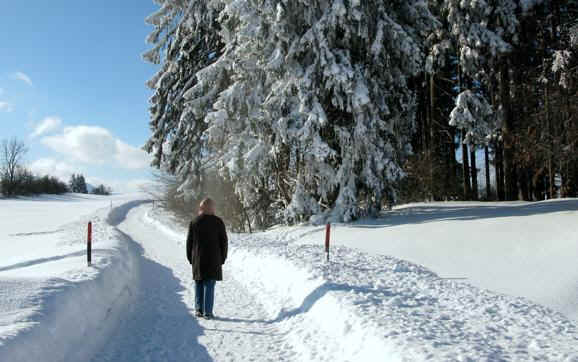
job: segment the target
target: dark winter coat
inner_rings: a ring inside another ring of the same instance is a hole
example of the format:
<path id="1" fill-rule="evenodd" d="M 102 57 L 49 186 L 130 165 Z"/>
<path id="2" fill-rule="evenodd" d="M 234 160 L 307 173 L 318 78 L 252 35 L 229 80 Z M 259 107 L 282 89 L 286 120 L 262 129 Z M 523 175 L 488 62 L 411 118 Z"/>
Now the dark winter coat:
<path id="1" fill-rule="evenodd" d="M 192 265 L 193 277 L 194 280 L 222 280 L 222 266 L 227 258 L 228 244 L 228 240 L 224 223 L 220 218 L 214 215 L 201 214 L 190 223 L 187 238 L 186 246 L 187 258 Z"/>

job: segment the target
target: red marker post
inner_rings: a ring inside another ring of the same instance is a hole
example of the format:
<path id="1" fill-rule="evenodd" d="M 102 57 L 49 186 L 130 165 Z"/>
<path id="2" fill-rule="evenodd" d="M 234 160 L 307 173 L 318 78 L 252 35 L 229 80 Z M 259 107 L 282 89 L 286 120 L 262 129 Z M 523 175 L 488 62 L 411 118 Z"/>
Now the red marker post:
<path id="1" fill-rule="evenodd" d="M 325 245 L 325 249 L 327 260 L 328 262 L 329 260 L 329 254 L 330 236 L 330 227 L 331 229 L 330 223 L 327 223 L 326 226 L 326 230 Z"/>
<path id="2" fill-rule="evenodd" d="M 91 266 L 91 254 L 92 244 L 92 224 L 90 221 L 88 224 L 87 243 L 87 260 L 88 266 Z"/>

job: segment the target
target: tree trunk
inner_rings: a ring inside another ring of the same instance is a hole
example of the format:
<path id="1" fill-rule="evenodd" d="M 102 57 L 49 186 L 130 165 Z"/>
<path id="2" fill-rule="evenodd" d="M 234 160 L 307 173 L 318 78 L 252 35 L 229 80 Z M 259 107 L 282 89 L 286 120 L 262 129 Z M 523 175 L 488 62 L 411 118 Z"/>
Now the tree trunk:
<path id="1" fill-rule="evenodd" d="M 494 166 L 495 172 L 496 194 L 495 199 L 502 200 L 504 199 L 503 190 L 503 171 L 502 156 L 499 138 L 495 138 L 493 143 L 494 153 Z M 495 74 L 490 76 L 489 89 L 491 100 L 491 104 L 494 109 L 497 109 L 498 101 L 496 91 L 496 84 L 498 80 Z M 491 191 L 491 184 L 489 168 L 489 148 L 485 146 L 486 175 L 487 195 L 489 201 L 493 199 Z"/>
<path id="2" fill-rule="evenodd" d="M 500 75 L 500 99 L 503 110 L 504 118 L 502 127 L 503 149 L 503 162 L 505 186 L 505 200 L 515 200 L 517 197 L 516 172 L 514 161 L 515 150 L 510 100 L 510 90 L 508 70 L 509 71 L 508 62 L 503 62 L 503 63 Z"/>
<path id="3" fill-rule="evenodd" d="M 572 185 L 569 187 L 568 196 L 571 197 L 578 197 L 578 164 L 575 162 L 571 168 L 570 172 L 572 175 L 572 177 L 568 184 Z"/>
<path id="4" fill-rule="evenodd" d="M 487 145 L 484 147 L 485 165 L 485 171 L 486 191 L 486 197 L 487 201 L 491 201 L 492 199 L 491 185 L 490 176 L 490 170 L 489 153 L 489 149 Z"/>
<path id="5" fill-rule="evenodd" d="M 437 154 L 436 139 L 434 129 L 435 121 L 435 83 L 434 74 L 430 74 L 430 87 L 429 91 L 430 95 L 430 108 L 429 133 L 430 144 L 429 151 L 429 170 L 430 188 L 431 196 L 432 200 L 436 200 L 436 189 L 437 189 L 434 185 L 436 182 L 434 175 L 434 169 L 436 165 L 435 159 L 437 159 Z"/>
<path id="6" fill-rule="evenodd" d="M 532 178 L 532 169 L 531 169 L 529 170 L 528 171 L 528 201 L 535 201 L 534 194 L 535 196 L 535 187 Z"/>
<path id="7" fill-rule="evenodd" d="M 497 198 L 500 202 L 505 200 L 504 180 L 503 163 L 503 150 L 501 146 L 500 141 L 497 141 L 495 145 L 495 164 L 496 180 Z"/>
<path id="8" fill-rule="evenodd" d="M 549 85 L 547 83 L 545 86 L 545 111 L 547 128 L 548 136 L 548 158 L 547 162 L 548 172 L 548 189 L 549 199 L 555 198 L 555 192 L 554 169 L 553 171 L 554 165 L 553 157 L 554 151 L 553 134 L 552 123 L 550 115 Z"/>
<path id="9" fill-rule="evenodd" d="M 575 197 L 575 196 L 576 182 L 573 177 L 573 172 L 576 161 L 573 162 L 576 153 L 572 151 L 572 142 L 576 135 L 571 134 L 575 129 L 573 125 L 573 118 L 571 112 L 569 91 L 564 91 L 565 114 L 564 116 L 566 120 L 564 130 L 564 145 L 570 149 L 564 153 L 564 158 L 559 161 L 564 163 L 564 168 L 560 167 L 560 171 L 562 179 L 562 197 Z"/>
<path id="10" fill-rule="evenodd" d="M 548 179 L 549 187 L 548 192 L 550 200 L 551 199 L 556 198 L 555 183 L 555 179 L 553 169 L 553 157 L 549 155 L 548 164 Z"/>
<path id="11" fill-rule="evenodd" d="M 519 198 L 525 201 L 529 201 L 530 200 L 529 193 L 530 188 L 529 186 L 530 182 L 529 181 L 530 177 L 529 176 L 530 172 L 528 168 L 521 168 L 523 169 L 519 169 L 519 173 L 518 177 L 519 181 L 519 189 L 520 193 Z"/>
<path id="12" fill-rule="evenodd" d="M 471 195 L 473 200 L 478 200 L 478 187 L 477 176 L 476 155 L 476 149 L 474 145 L 470 145 L 470 157 L 471 161 L 470 162 L 471 178 L 472 186 Z"/>
<path id="13" fill-rule="evenodd" d="M 448 144 L 449 148 L 447 155 L 446 155 L 448 167 L 447 170 L 448 175 L 447 176 L 447 189 L 446 193 L 450 193 L 451 196 L 454 196 L 456 191 L 455 186 L 457 183 L 455 181 L 457 177 L 456 162 L 455 135 L 455 129 L 448 129 L 451 140 Z"/>
<path id="14" fill-rule="evenodd" d="M 464 190 L 464 200 L 469 200 L 471 197 L 471 193 L 470 174 L 468 156 L 467 145 L 462 143 L 461 147 L 462 149 L 463 176 Z M 462 141 L 465 137 L 465 131 L 462 131 Z"/>

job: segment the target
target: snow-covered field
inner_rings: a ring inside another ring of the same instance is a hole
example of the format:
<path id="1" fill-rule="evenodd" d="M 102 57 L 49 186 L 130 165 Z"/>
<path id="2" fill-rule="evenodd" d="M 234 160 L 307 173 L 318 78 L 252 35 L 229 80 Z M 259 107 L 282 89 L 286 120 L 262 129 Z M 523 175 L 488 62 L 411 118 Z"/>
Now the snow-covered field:
<path id="1" fill-rule="evenodd" d="M 0 263 L 0 361 L 184 361 L 310 361 L 529 360 L 578 361 L 577 299 L 578 279 L 574 266 L 578 252 L 578 200 L 563 200 L 540 203 L 466 204 L 461 203 L 408 205 L 385 214 L 379 219 L 332 226 L 331 262 L 326 263 L 323 248 L 324 226 L 279 227 L 257 234 L 231 235 L 230 256 L 225 267 L 225 280 L 217 285 L 215 320 L 197 320 L 193 315 L 193 293 L 190 268 L 184 255 L 184 229 L 161 209 L 140 201 L 144 195 L 116 196 L 111 210 L 110 198 L 70 196 L 54 199 L 0 200 L 2 256 Z M 84 253 L 86 222 L 91 219 L 95 229 L 93 267 L 87 267 Z"/>
<path id="2" fill-rule="evenodd" d="M 521 296 L 550 307 L 578 321 L 578 240 L 578 199 L 565 199 L 533 203 L 519 202 L 483 203 L 462 202 L 415 204 L 400 206 L 378 219 L 361 221 L 351 224 L 333 225 L 333 243 L 375 254 L 390 255 L 424 266 L 444 278 L 465 278 L 467 283 L 483 288 L 515 296 Z M 286 230 L 298 244 L 318 244 L 325 236 L 324 227 L 302 227 Z"/>
<path id="3" fill-rule="evenodd" d="M 36 361 L 81 360 L 94 353 L 89 347 L 98 346 L 102 338 L 115 324 L 101 322 L 113 319 L 114 313 L 124 313 L 127 297 L 126 283 L 134 277 L 134 253 L 129 252 L 125 239 L 112 226 L 115 220 L 109 219 L 111 209 L 135 199 L 135 195 L 119 195 L 107 197 L 75 194 L 60 196 L 46 196 L 32 198 L 0 199 L 0 361 Z M 94 240 L 92 266 L 87 268 L 86 250 L 87 226 L 88 221 L 93 221 L 93 236 Z M 89 346 L 83 341 L 90 334 L 94 340 Z M 124 278 L 115 278 L 119 274 L 123 274 Z M 87 347 L 79 349 L 80 344 Z"/>

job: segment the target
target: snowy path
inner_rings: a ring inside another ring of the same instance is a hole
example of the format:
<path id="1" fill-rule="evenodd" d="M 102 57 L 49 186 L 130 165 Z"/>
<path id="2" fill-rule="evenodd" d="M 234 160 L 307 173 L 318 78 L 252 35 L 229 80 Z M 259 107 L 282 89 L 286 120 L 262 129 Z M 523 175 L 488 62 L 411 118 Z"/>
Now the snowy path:
<path id="1" fill-rule="evenodd" d="M 215 308 L 216 320 L 208 320 L 194 318 L 194 292 L 190 268 L 184 255 L 183 240 L 175 240 L 143 221 L 146 206 L 132 209 L 118 228 L 136 243 L 131 243 L 136 252 L 141 255 L 139 269 L 140 281 L 134 290 L 136 302 L 126 319 L 120 323 L 121 328 L 111 335 L 105 349 L 94 356 L 93 361 L 183 361 L 187 360 L 204 361 L 265 361 L 292 360 L 293 351 L 274 324 L 269 321 L 262 308 L 246 290 L 233 279 L 225 266 L 224 282 L 217 284 Z"/>

